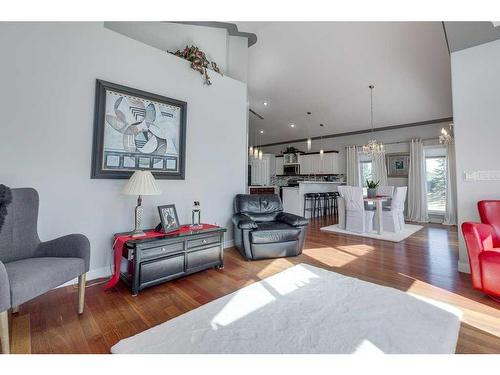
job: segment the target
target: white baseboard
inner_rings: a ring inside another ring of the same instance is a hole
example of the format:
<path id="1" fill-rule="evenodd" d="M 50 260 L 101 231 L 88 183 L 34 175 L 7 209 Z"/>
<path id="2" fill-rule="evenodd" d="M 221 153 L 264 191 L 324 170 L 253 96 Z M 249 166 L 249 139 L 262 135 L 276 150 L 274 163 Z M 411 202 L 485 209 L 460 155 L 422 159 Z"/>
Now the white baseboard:
<path id="1" fill-rule="evenodd" d="M 468 262 L 466 262 L 458 261 L 458 271 L 463 273 L 467 273 L 470 274 L 470 267 Z"/>
<path id="2" fill-rule="evenodd" d="M 111 273 L 110 266 L 107 266 L 103 267 L 91 270 L 87 273 L 87 281 L 88 281 L 100 278 L 110 277 Z M 63 284 L 56 288 L 58 288 L 76 284 L 78 283 L 78 278 L 76 278 L 72 280 Z"/>
<path id="3" fill-rule="evenodd" d="M 87 281 L 88 281 L 100 278 L 111 277 L 111 272 L 109 264 L 108 266 L 90 270 L 87 274 Z M 76 278 L 72 280 L 63 284 L 56 288 L 58 288 L 76 284 L 78 283 L 78 279 Z M 234 240 L 230 239 L 232 240 L 225 241 L 224 244 L 224 249 L 234 247 Z"/>

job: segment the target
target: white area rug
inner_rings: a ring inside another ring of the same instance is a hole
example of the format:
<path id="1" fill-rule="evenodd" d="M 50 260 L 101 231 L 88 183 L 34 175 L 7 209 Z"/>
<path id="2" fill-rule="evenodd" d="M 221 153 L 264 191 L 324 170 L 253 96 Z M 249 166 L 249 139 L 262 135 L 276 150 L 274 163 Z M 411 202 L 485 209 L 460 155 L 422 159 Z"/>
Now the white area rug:
<path id="1" fill-rule="evenodd" d="M 460 325 L 461 310 L 433 301 L 420 299 L 398 290 L 366 282 L 305 264 L 300 264 L 202 306 L 130 338 L 122 340 L 111 348 L 112 353 L 126 354 L 131 353 L 454 353 Z"/>
<path id="2" fill-rule="evenodd" d="M 387 241 L 394 242 L 399 242 L 405 239 L 418 231 L 424 227 L 419 225 L 406 224 L 404 230 L 396 233 L 392 232 L 383 232 L 380 236 L 377 232 L 363 233 L 356 233 L 352 232 L 339 228 L 338 224 L 320 228 L 321 231 L 356 236 L 369 238 Z"/>

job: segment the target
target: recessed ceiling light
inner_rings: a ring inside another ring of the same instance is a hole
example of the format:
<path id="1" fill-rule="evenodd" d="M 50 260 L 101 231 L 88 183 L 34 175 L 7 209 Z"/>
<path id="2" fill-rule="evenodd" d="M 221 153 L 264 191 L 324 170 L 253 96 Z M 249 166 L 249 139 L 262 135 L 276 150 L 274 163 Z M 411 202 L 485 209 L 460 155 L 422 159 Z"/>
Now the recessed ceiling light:
<path id="1" fill-rule="evenodd" d="M 268 106 L 268 102 L 263 102 L 264 107 L 265 106 Z"/>
<path id="2" fill-rule="evenodd" d="M 260 130 L 260 134 L 264 134 L 264 130 Z"/>
<path id="3" fill-rule="evenodd" d="M 290 127 L 293 128 L 295 127 L 295 124 L 291 123 L 290 122 Z"/>

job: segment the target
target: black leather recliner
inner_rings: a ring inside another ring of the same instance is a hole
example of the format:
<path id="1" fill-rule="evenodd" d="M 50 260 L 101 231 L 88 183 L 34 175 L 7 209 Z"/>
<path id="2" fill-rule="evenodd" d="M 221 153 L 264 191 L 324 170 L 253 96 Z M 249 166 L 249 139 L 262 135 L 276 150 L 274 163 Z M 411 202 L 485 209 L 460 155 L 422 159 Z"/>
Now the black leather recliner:
<path id="1" fill-rule="evenodd" d="M 254 195 L 240 194 L 235 197 L 234 204 L 235 213 L 233 217 L 235 244 L 242 255 L 248 260 L 294 256 L 300 255 L 303 249 L 306 227 L 309 221 L 305 218 L 288 213 L 283 212 L 282 203 L 278 195 Z"/>

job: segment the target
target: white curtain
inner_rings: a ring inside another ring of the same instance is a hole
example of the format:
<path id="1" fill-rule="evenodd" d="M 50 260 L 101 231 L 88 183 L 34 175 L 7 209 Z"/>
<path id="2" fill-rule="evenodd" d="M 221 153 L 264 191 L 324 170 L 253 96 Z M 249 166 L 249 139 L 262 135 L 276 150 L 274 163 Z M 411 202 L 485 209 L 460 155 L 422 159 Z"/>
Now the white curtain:
<path id="1" fill-rule="evenodd" d="M 457 224 L 456 189 L 456 178 L 455 155 L 455 146 L 453 141 L 446 145 L 447 157 L 447 163 L 446 167 L 447 171 L 446 192 L 446 207 L 445 216 L 443 224 L 448 225 L 455 225 Z"/>
<path id="2" fill-rule="evenodd" d="M 428 222 L 427 202 L 426 185 L 425 162 L 423 142 L 419 139 L 415 139 L 410 141 L 410 159 L 408 183 L 408 218 L 410 221 L 421 222 Z"/>
<path id="3" fill-rule="evenodd" d="M 357 146 L 346 146 L 346 160 L 347 164 L 346 171 L 347 185 L 354 186 L 360 186 L 359 165 Z"/>
<path id="4" fill-rule="evenodd" d="M 372 159 L 373 177 L 374 181 L 380 181 L 379 186 L 386 186 L 387 184 L 387 172 L 386 163 L 385 152 L 381 152 L 381 153 L 374 155 Z"/>

